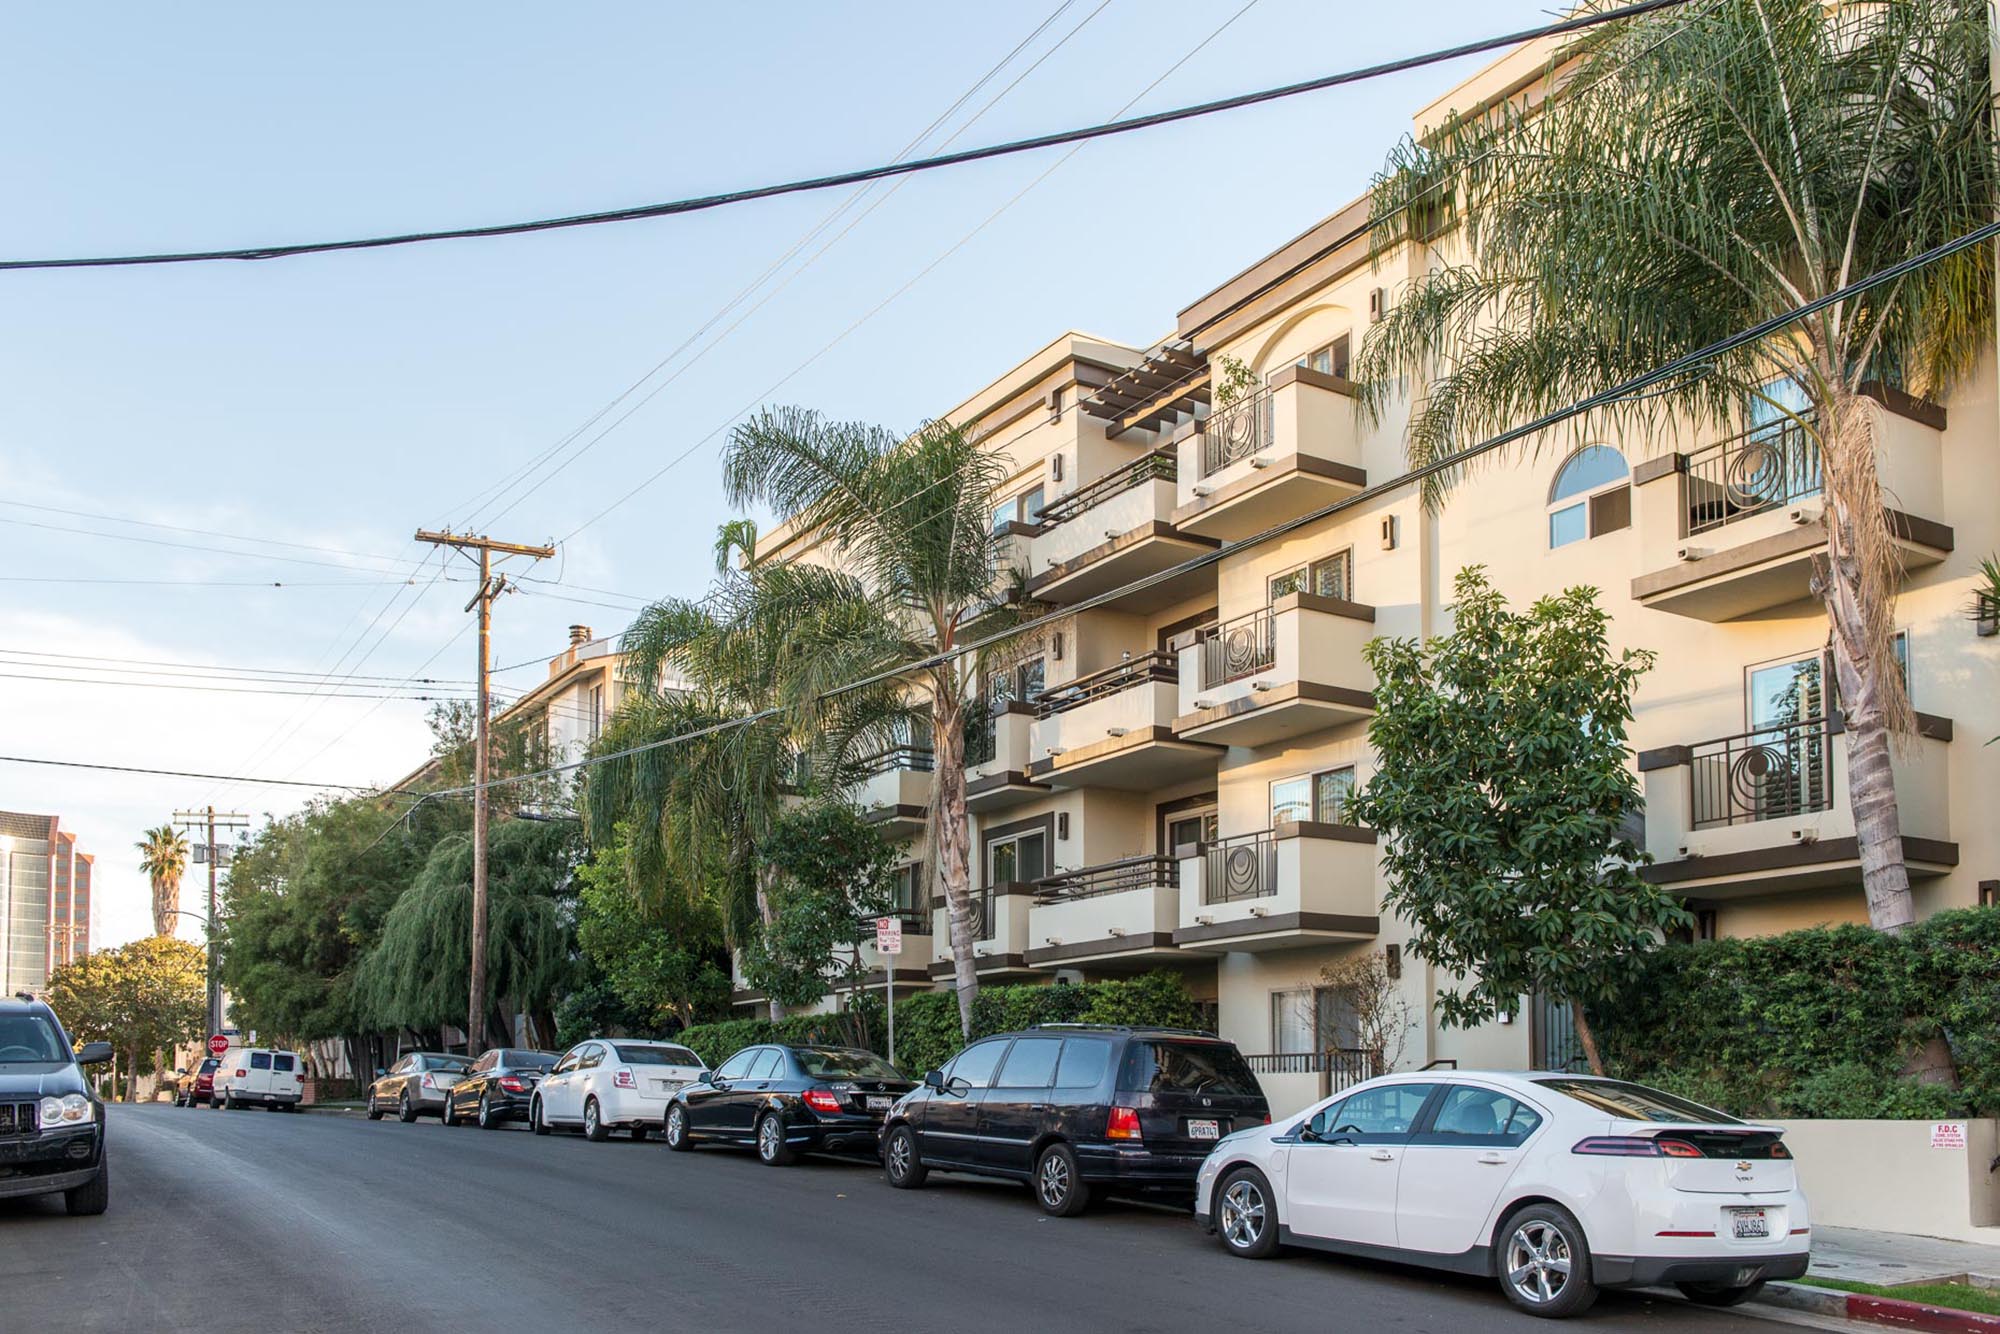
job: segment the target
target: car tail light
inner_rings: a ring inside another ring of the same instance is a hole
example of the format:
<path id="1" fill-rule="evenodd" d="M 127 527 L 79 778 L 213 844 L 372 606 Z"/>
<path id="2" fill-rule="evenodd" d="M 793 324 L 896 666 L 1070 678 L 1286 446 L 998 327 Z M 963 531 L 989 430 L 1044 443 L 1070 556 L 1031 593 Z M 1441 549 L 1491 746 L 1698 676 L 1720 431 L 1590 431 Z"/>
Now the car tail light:
<path id="1" fill-rule="evenodd" d="M 506 1091 L 516 1093 L 525 1092 L 527 1087 L 521 1079 L 511 1074 L 500 1078 L 498 1082 L 500 1088 Z"/>
<path id="2" fill-rule="evenodd" d="M 1137 1111 L 1131 1108 L 1113 1106 L 1110 1111 L 1106 1135 L 1110 1139 L 1139 1140 L 1142 1136 Z"/>
<path id="3" fill-rule="evenodd" d="M 1662 1157 L 1659 1143 L 1652 1138 L 1635 1136 L 1599 1136 L 1583 1139 L 1572 1147 L 1573 1154 L 1604 1156 L 1639 1157 Z"/>
<path id="4" fill-rule="evenodd" d="M 617 1088 L 631 1089 L 636 1087 L 634 1072 L 628 1068 L 618 1068 L 614 1074 L 614 1083 Z"/>
<path id="5" fill-rule="evenodd" d="M 839 1113 L 842 1107 L 838 1096 L 830 1090 L 816 1088 L 807 1090 L 803 1095 L 803 1100 L 808 1107 L 817 1112 L 830 1113 Z"/>
<path id="6" fill-rule="evenodd" d="M 242 1069 L 237 1069 L 234 1073 L 234 1077 L 241 1078 L 247 1077 L 247 1072 Z"/>
<path id="7" fill-rule="evenodd" d="M 1706 1157 L 1700 1148 L 1684 1140 L 1672 1139 L 1660 1139 L 1655 1141 L 1662 1156 L 1682 1159 Z"/>
<path id="8" fill-rule="evenodd" d="M 1768 1157 L 1777 1160 L 1789 1160 L 1793 1156 L 1782 1142 L 1773 1142 L 1768 1149 Z"/>

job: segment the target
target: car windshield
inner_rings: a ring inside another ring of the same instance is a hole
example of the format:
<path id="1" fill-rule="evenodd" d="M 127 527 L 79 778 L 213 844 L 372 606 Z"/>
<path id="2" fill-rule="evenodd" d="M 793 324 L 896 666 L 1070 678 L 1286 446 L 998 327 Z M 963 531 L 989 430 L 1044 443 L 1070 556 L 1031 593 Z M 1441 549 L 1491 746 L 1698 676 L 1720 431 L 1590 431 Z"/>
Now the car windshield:
<path id="1" fill-rule="evenodd" d="M 619 1060 L 625 1064 L 700 1067 L 702 1063 L 697 1055 L 687 1048 L 673 1045 L 617 1043 L 615 1047 Z"/>
<path id="2" fill-rule="evenodd" d="M 904 1078 L 900 1072 L 880 1057 L 868 1052 L 848 1049 L 798 1048 L 794 1053 L 805 1076 L 818 1079 L 850 1079 L 855 1078 L 897 1080 Z"/>
<path id="3" fill-rule="evenodd" d="M 33 1014 L 0 1015 L 0 1064 L 64 1062 L 68 1058 L 61 1035 L 53 1024 L 41 1016 Z"/>
<path id="4" fill-rule="evenodd" d="M 196 1073 L 205 1074 L 210 1074 L 222 1064 L 219 1058 L 211 1056 L 203 1059 Z"/>
<path id="5" fill-rule="evenodd" d="M 1261 1096 L 1262 1090 L 1247 1063 L 1233 1045 L 1222 1041 L 1144 1041 L 1130 1044 L 1119 1086 L 1125 1091 L 1138 1092 Z"/>
<path id="6" fill-rule="evenodd" d="M 435 1055 L 428 1058 L 430 1068 L 434 1069 L 463 1071 L 469 1068 L 471 1063 L 469 1059 L 462 1056 L 448 1055 Z"/>
<path id="7" fill-rule="evenodd" d="M 1616 1080 L 1547 1078 L 1535 1082 L 1605 1114 L 1622 1119 L 1658 1122 L 1688 1122 L 1722 1124 L 1742 1124 L 1738 1119 L 1716 1110 L 1656 1089 Z"/>
<path id="8" fill-rule="evenodd" d="M 545 1069 L 553 1066 L 557 1058 L 553 1054 L 528 1050 L 508 1050 L 501 1053 L 498 1064 L 505 1067 L 519 1069 Z"/>

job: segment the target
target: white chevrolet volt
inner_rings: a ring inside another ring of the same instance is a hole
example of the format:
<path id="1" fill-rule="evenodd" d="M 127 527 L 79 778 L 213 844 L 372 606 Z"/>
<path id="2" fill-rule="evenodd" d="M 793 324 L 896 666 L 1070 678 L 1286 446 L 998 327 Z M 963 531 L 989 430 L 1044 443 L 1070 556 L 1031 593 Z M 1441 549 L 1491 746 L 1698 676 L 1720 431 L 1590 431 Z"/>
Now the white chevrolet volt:
<path id="1" fill-rule="evenodd" d="M 1533 1314 L 1558 1318 L 1583 1312 L 1602 1288 L 1676 1284 L 1691 1301 L 1720 1307 L 1748 1299 L 1768 1280 L 1797 1277 L 1807 1269 L 1810 1231 L 1807 1206 L 1779 1128 L 1743 1122 L 1707 1107 L 1637 1084 L 1579 1075 L 1430 1071 L 1366 1080 L 1294 1117 L 1226 1136 L 1207 1157 L 1197 1180 L 1196 1217 L 1232 1254 L 1259 1259 L 1286 1245 L 1492 1276 L 1516 1305 Z"/>

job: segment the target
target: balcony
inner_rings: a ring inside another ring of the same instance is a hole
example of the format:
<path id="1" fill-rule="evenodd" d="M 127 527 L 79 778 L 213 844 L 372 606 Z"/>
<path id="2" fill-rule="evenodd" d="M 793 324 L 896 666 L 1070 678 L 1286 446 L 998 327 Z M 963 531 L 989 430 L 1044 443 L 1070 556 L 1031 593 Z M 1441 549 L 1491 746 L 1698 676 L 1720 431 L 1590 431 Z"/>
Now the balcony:
<path id="1" fill-rule="evenodd" d="M 1029 914 L 1034 897 L 1041 891 L 1037 883 L 1007 881 L 973 891 L 973 909 L 979 928 L 974 947 L 977 973 L 982 979 L 1031 971 L 1025 957 Z M 928 973 L 933 981 L 951 978 L 954 969 L 948 911 L 941 893 L 932 899 L 933 918 Z"/>
<path id="2" fill-rule="evenodd" d="M 1218 544 L 1217 540 L 1179 534 L 1170 519 L 1176 502 L 1177 455 L 1171 449 L 1150 452 L 1048 504 L 1042 511 L 1040 528 L 1031 548 L 1029 591 L 1040 600 L 1068 605 L 1158 573 Z M 1194 595 L 1204 582 L 1212 590 L 1215 575 L 1211 569 L 1180 576 L 1118 600 L 1118 607 L 1139 613 L 1158 609 Z"/>
<path id="3" fill-rule="evenodd" d="M 1028 778 L 1031 730 L 1036 708 L 1028 702 L 1004 701 L 984 722 L 968 727 L 966 757 L 966 808 L 975 813 L 1003 809 L 1048 794 L 1048 787 Z"/>
<path id="4" fill-rule="evenodd" d="M 1027 963 L 1042 967 L 1073 967 L 1087 964 L 1145 968 L 1179 952 L 1173 943 L 1180 894 L 1178 864 L 1175 858 L 1150 855 L 1135 857 L 1045 878 L 1029 910 Z"/>
<path id="5" fill-rule="evenodd" d="M 855 801 L 864 818 L 875 825 L 892 841 L 913 837 L 925 828 L 935 756 L 930 748 L 904 744 L 881 752 L 865 762 L 865 776 L 855 791 Z"/>
<path id="6" fill-rule="evenodd" d="M 1173 941 L 1184 949 L 1215 952 L 1275 950 L 1329 942 L 1373 939 L 1379 931 L 1379 903 L 1376 888 L 1375 830 L 1353 826 L 1286 822 L 1271 830 L 1221 839 L 1181 862 L 1179 921 Z"/>
<path id="7" fill-rule="evenodd" d="M 1648 879 L 1692 897 L 1716 899 L 1860 884 L 1842 726 L 1837 719 L 1816 719 L 1639 753 L 1646 806 L 1646 847 L 1655 862 L 1642 871 Z M 1958 846 L 1950 840 L 1948 767 L 1952 720 L 1919 714 L 1919 735 L 1906 754 L 1892 753 L 1906 864 L 1913 879 L 1941 876 L 1958 862 Z"/>
<path id="8" fill-rule="evenodd" d="M 1330 727 L 1363 720 L 1372 715 L 1375 679 L 1361 652 L 1373 634 L 1374 608 L 1301 592 L 1288 594 L 1266 608 L 1193 633 L 1180 651 L 1178 709 L 1174 729 L 1180 738 L 1244 747 L 1264 746 Z"/>
<path id="9" fill-rule="evenodd" d="M 1647 607 L 1715 622 L 1749 616 L 1811 597 L 1811 570 L 1825 543 L 1822 462 L 1817 438 L 1801 423 L 1786 418 L 1685 454 L 1672 454 L 1640 464 L 1633 469 L 1634 508 L 1644 572 L 1632 581 L 1632 597 Z M 1906 571 L 1942 562 L 1954 547 L 1954 532 L 1935 517 L 1943 513 L 1941 467 L 1943 410 L 1885 390 L 1870 405 L 1878 469 L 1890 530 Z"/>
<path id="10" fill-rule="evenodd" d="M 1182 535 L 1224 540 L 1237 540 L 1364 489 L 1367 477 L 1361 467 L 1353 384 L 1343 379 L 1295 365 L 1278 372 L 1266 387 L 1192 425 L 1178 441 L 1179 463 L 1173 524 Z"/>
<path id="11" fill-rule="evenodd" d="M 1029 777 L 1055 788 L 1096 787 L 1149 790 L 1213 771 L 1221 750 L 1214 745 L 1177 739 L 1172 726 L 1178 699 L 1177 658 L 1167 651 L 1141 654 L 1043 693 L 1037 701 L 1038 711 L 1031 733 Z"/>

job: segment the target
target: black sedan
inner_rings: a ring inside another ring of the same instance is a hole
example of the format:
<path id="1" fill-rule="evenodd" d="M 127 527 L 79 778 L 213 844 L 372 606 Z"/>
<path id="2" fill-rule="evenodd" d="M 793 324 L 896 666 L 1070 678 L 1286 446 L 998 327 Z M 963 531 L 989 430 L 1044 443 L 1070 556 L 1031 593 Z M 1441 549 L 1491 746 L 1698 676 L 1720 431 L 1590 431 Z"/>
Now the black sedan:
<path id="1" fill-rule="evenodd" d="M 878 1135 L 885 1112 L 915 1084 L 877 1055 L 864 1050 L 831 1046 L 774 1044 L 745 1048 L 673 1095 L 665 1120 L 665 1139 L 670 1149 L 686 1151 L 702 1140 L 753 1148 L 766 1165 L 786 1165 L 802 1152 L 879 1153 Z"/>
<path id="2" fill-rule="evenodd" d="M 477 1058 L 462 1077 L 446 1091 L 441 1118 L 447 1127 L 472 1121 L 483 1129 L 495 1129 L 506 1120 L 526 1120 L 534 1089 L 558 1058 L 552 1053 L 531 1050 L 495 1048 Z"/>

